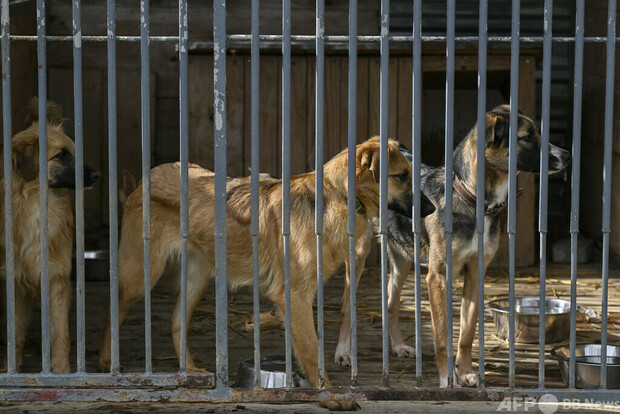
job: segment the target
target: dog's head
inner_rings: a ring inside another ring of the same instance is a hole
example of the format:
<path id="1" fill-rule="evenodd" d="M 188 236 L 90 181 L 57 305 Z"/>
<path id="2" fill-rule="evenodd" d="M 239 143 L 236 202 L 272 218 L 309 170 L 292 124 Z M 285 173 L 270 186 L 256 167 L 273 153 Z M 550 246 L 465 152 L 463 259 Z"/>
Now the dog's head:
<path id="1" fill-rule="evenodd" d="M 486 114 L 486 160 L 489 165 L 501 171 L 508 171 L 509 161 L 510 111 L 510 105 L 501 105 Z M 540 159 L 541 139 L 539 130 L 534 122 L 519 111 L 518 117 L 517 164 L 517 170 L 527 172 L 540 173 Z M 569 164 L 571 153 L 549 143 L 549 174 L 557 173 Z"/>
<path id="2" fill-rule="evenodd" d="M 64 133 L 62 112 L 59 106 L 52 102 L 48 102 L 47 109 L 47 132 L 48 184 L 50 188 L 62 188 L 75 189 L 75 175 L 74 142 Z M 23 180 L 27 182 L 37 180 L 39 175 L 39 134 L 38 111 L 38 100 L 34 98 L 30 101 L 26 119 L 27 127 L 12 138 L 12 158 L 14 174 L 18 175 Z M 95 185 L 100 173 L 88 165 L 84 165 L 84 187 L 89 188 Z"/>
<path id="3" fill-rule="evenodd" d="M 407 156 L 412 154 L 406 147 L 391 138 L 388 142 L 388 164 L 387 168 L 388 208 L 405 215 L 411 216 L 413 201 L 411 181 L 411 163 Z M 357 146 L 356 154 L 357 195 L 367 205 L 379 206 L 380 156 L 380 146 L 379 137 L 374 137 Z M 422 206 L 421 215 L 426 216 L 434 211 L 434 206 L 422 193 L 421 200 Z M 377 208 L 374 214 L 379 213 Z"/>
<path id="4" fill-rule="evenodd" d="M 434 205 L 426 195 L 422 191 L 420 194 L 420 217 L 425 217 L 433 213 L 436 209 Z M 403 143 L 399 143 L 399 150 L 407 159 L 411 163 L 413 162 L 413 158 L 412 153 Z M 412 213 L 410 209 L 408 216 L 411 217 Z"/>

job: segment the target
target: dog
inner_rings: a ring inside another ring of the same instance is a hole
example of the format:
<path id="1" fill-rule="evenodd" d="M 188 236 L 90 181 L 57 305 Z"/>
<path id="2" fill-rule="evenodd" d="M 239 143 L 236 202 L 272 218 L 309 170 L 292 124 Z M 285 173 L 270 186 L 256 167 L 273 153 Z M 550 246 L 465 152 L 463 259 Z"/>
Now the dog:
<path id="1" fill-rule="evenodd" d="M 477 143 L 478 131 L 477 124 L 454 150 L 452 262 L 454 274 L 463 274 L 464 282 L 460 321 L 460 333 L 455 368 L 456 385 L 475 387 L 479 385 L 479 378 L 472 368 L 471 350 L 475 332 L 478 310 L 478 252 L 476 226 L 476 193 Z M 440 387 L 448 387 L 447 353 L 446 250 L 444 226 L 445 204 L 445 167 L 432 167 L 421 165 L 421 189 L 438 209 L 422 220 L 421 239 L 422 261 L 428 262 L 427 280 Z M 505 207 L 508 195 L 508 159 L 510 106 L 502 104 L 486 114 L 485 127 L 485 195 L 484 273 L 497 251 L 500 233 L 499 224 L 499 214 Z M 393 349 L 400 356 L 415 357 L 415 348 L 403 344 L 398 322 L 399 302 L 401 290 L 414 258 L 414 237 L 411 228 L 411 216 L 405 216 L 395 211 L 387 211 L 388 248 L 391 270 L 389 285 L 390 333 Z M 540 173 L 539 165 L 541 142 L 539 130 L 533 121 L 519 112 L 518 117 L 517 171 Z M 549 143 L 549 174 L 557 173 L 567 166 L 570 160 L 570 153 Z M 340 361 L 347 362 L 346 335 L 341 335 L 342 348 Z M 365 259 L 366 250 L 360 248 L 360 260 Z"/>
<path id="2" fill-rule="evenodd" d="M 311 385 L 318 388 L 318 342 L 314 327 L 312 306 L 317 286 L 316 273 L 316 239 L 314 227 L 315 172 L 292 176 L 290 183 L 290 216 L 291 220 L 290 253 L 292 342 L 297 359 Z M 189 169 L 189 234 L 187 322 L 215 274 L 214 243 L 214 174 L 193 164 Z M 155 287 L 167 264 L 178 264 L 181 249 L 179 183 L 180 163 L 169 163 L 151 169 L 151 285 Z M 282 180 L 264 178 L 259 183 L 260 205 L 259 245 L 261 290 L 284 314 L 283 244 L 281 232 L 282 210 Z M 349 161 L 346 149 L 324 164 L 324 224 L 325 240 L 324 273 L 327 279 L 348 256 L 347 217 L 347 165 Z M 247 252 L 251 242 L 251 192 L 250 177 L 229 179 L 227 183 L 227 236 L 228 282 L 231 289 L 252 285 L 252 255 Z M 122 323 L 131 307 L 144 296 L 143 283 L 142 201 L 140 185 L 125 201 L 119 252 L 119 323 Z M 356 147 L 356 234 L 365 234 L 372 218 L 379 213 L 379 191 L 380 145 L 378 137 L 374 137 Z M 411 165 L 401 153 L 397 141 L 389 140 L 388 145 L 388 202 L 391 208 L 406 214 L 412 209 Z M 99 355 L 99 370 L 108 372 L 110 364 L 110 316 L 109 311 Z M 172 333 L 176 354 L 180 355 L 180 297 L 172 317 Z M 355 401 L 323 401 L 323 406 L 332 409 L 356 409 Z M 195 365 L 190 351 L 186 350 L 187 372 L 202 372 Z M 331 387 L 326 376 L 324 386 Z"/>
<path id="3" fill-rule="evenodd" d="M 68 320 L 71 301 L 71 283 L 70 278 L 72 263 L 73 231 L 74 227 L 71 191 L 75 189 L 74 143 L 64 132 L 62 110 L 56 103 L 47 102 L 47 155 L 49 256 L 49 290 L 51 345 L 51 368 L 54 373 L 70 373 L 69 353 L 70 349 L 69 324 Z M 27 108 L 26 128 L 12 137 L 13 215 L 15 302 L 15 336 L 16 368 L 21 367 L 22 353 L 33 303 L 40 300 L 41 248 L 40 238 L 39 179 L 39 139 L 38 100 L 32 97 Z M 6 251 L 4 207 L 0 211 L 0 227 L 2 235 L 0 239 L 0 277 L 4 280 L 0 283 L 4 294 L 6 271 Z M 89 188 L 95 185 L 100 173 L 90 166 L 84 165 L 84 187 Z M 4 176 L 0 190 L 4 198 Z"/>

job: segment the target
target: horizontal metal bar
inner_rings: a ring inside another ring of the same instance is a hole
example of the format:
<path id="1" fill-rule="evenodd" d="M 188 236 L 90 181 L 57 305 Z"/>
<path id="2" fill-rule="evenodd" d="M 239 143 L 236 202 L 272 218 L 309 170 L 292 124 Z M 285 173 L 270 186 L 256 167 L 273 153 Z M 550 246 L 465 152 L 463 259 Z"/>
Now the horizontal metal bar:
<path id="1" fill-rule="evenodd" d="M 544 394 L 553 394 L 560 403 L 566 401 L 575 402 L 596 401 L 611 403 L 620 400 L 620 394 L 616 390 L 568 389 L 517 389 L 509 393 L 502 389 L 488 389 L 484 390 L 463 388 L 443 389 L 385 389 L 378 387 L 357 387 L 359 388 L 309 389 L 299 388 L 287 389 L 285 393 L 280 389 L 202 389 L 190 388 L 155 390 L 151 389 L 147 392 L 138 388 L 85 389 L 9 388 L 0 390 L 0 401 L 61 401 L 65 402 L 95 400 L 102 402 L 157 402 L 161 401 L 172 402 L 217 402 L 240 403 L 257 402 L 282 403 L 294 401 L 303 402 L 331 400 L 344 400 L 371 401 L 376 400 L 407 401 L 501 401 L 505 398 L 529 396 L 538 397 Z"/>
<path id="2" fill-rule="evenodd" d="M 426 42 L 433 43 L 438 42 L 442 43 L 446 41 L 447 37 L 443 35 L 421 35 L 422 42 Z M 388 35 L 389 42 L 413 42 L 414 36 L 406 35 Z M 349 36 L 345 35 L 328 35 L 324 36 L 325 42 L 348 42 Z M 292 42 L 315 42 L 315 35 L 291 35 Z M 520 36 L 520 42 L 527 43 L 543 43 L 543 36 Z M 231 41 L 251 41 L 251 35 L 245 34 L 230 34 L 226 37 Z M 503 43 L 510 43 L 512 40 L 511 36 L 488 36 L 488 42 Z M 380 42 L 381 36 L 357 35 L 358 42 Z M 551 38 L 553 41 L 561 43 L 571 43 L 575 42 L 575 37 L 571 36 L 559 36 Z M 478 42 L 478 36 L 457 36 L 454 38 L 456 42 Z M 282 41 L 282 35 L 259 35 L 260 41 Z M 602 43 L 606 42 L 607 37 L 601 36 L 583 38 L 587 42 Z M 191 44 L 209 43 L 211 42 L 195 42 Z"/>
<path id="3" fill-rule="evenodd" d="M 308 42 L 311 46 L 315 46 L 316 35 L 291 35 L 291 42 Z M 447 36 L 424 35 L 420 37 L 423 43 L 445 43 Z M 150 36 L 149 41 L 154 42 L 179 42 L 179 36 Z M 103 42 L 108 40 L 108 35 L 86 35 L 81 37 L 83 42 Z M 325 43 L 333 43 L 348 42 L 349 36 L 345 35 L 324 36 Z M 392 35 L 388 36 L 389 42 L 413 42 L 413 36 L 401 35 Z M 511 43 L 511 36 L 488 36 L 488 43 Z M 229 34 L 226 38 L 230 41 L 251 41 L 251 35 L 241 34 Z M 521 36 L 520 43 L 543 43 L 543 36 Z M 74 37 L 70 35 L 65 36 L 57 35 L 46 35 L 46 41 L 73 41 Z M 10 35 L 10 40 L 23 41 L 33 41 L 37 40 L 37 35 Z M 371 43 L 379 43 L 381 36 L 357 36 L 358 42 Z M 586 43 L 606 43 L 607 37 L 603 36 L 591 36 L 583 38 Z M 454 41 L 463 43 L 478 42 L 478 36 L 456 36 Z M 552 41 L 559 43 L 575 43 L 575 37 L 571 36 L 552 37 Z M 197 41 L 190 43 L 189 49 L 212 47 L 212 42 Z M 138 42 L 142 40 L 140 36 L 119 36 L 115 39 L 120 42 Z M 281 42 L 282 35 L 259 35 L 259 41 L 274 41 Z M 620 42 L 620 36 L 615 39 Z"/>
<path id="4" fill-rule="evenodd" d="M 150 42 L 179 42 L 179 36 L 149 36 Z M 104 42 L 108 40 L 108 35 L 92 35 L 88 36 L 84 35 L 82 38 L 82 42 Z M 67 36 L 53 35 L 46 35 L 46 41 L 69 41 L 73 42 L 75 36 L 71 35 Z M 32 41 L 37 39 L 37 36 L 33 35 L 10 35 L 11 40 L 22 41 Z M 141 36 L 116 36 L 116 41 L 122 41 L 137 42 L 141 41 Z"/>
<path id="5" fill-rule="evenodd" d="M 78 373 L 74 374 L 20 374 L 0 375 L 0 387 L 21 387 L 30 388 L 53 387 L 105 388 L 110 387 L 177 387 L 200 388 L 212 388 L 214 384 L 214 374 L 210 373 L 202 374 L 182 374 L 178 373 L 168 374 L 117 374 Z"/>

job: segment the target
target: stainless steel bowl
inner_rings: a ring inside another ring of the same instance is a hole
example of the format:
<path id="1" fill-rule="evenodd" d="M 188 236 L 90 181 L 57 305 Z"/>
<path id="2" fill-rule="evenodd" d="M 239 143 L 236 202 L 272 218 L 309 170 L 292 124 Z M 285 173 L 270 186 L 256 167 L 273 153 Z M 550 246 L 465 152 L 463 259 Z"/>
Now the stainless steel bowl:
<path id="1" fill-rule="evenodd" d="M 588 389 L 599 388 L 600 384 L 601 352 L 602 348 L 600 344 L 577 344 L 575 348 L 575 386 L 578 388 L 584 388 Z M 607 345 L 607 389 L 620 389 L 620 346 Z M 564 383 L 569 384 L 569 364 L 570 348 L 567 344 L 552 349 L 551 356 L 558 361 Z"/>
<path id="2" fill-rule="evenodd" d="M 286 386 L 286 367 L 285 356 L 281 355 L 274 355 L 261 358 L 260 369 L 260 375 L 261 387 L 266 388 L 281 388 Z M 252 388 L 254 385 L 254 359 L 248 359 L 241 362 L 239 368 L 237 378 L 235 383 L 235 387 L 242 388 Z M 298 364 L 293 360 L 292 372 L 293 387 L 311 387 L 305 378 L 300 375 Z"/>
<path id="3" fill-rule="evenodd" d="M 522 343 L 539 343 L 539 297 L 520 297 L 515 299 L 515 341 Z M 545 342 L 548 343 L 560 342 L 568 339 L 570 330 L 570 302 L 563 300 L 552 298 L 547 298 L 545 302 Z M 509 298 L 500 298 L 487 303 L 487 307 L 491 309 L 493 313 L 495 326 L 498 336 L 503 339 L 508 339 L 509 319 Z"/>

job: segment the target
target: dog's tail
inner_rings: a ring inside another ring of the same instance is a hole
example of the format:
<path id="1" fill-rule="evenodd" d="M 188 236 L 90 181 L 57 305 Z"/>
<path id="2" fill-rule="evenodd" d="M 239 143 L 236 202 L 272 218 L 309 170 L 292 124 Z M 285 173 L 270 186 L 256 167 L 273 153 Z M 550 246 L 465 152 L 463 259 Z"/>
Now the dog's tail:
<path id="1" fill-rule="evenodd" d="M 47 123 L 54 126 L 62 126 L 65 120 L 62 109 L 59 105 L 52 101 L 47 101 Z M 30 127 L 33 123 L 38 122 L 39 118 L 39 103 L 37 97 L 32 97 L 29 101 L 26 108 L 25 125 L 26 128 Z"/>
<path id="2" fill-rule="evenodd" d="M 119 202 L 123 207 L 128 197 L 137 187 L 137 183 L 135 177 L 127 170 L 123 168 L 123 185 L 119 192 Z"/>

